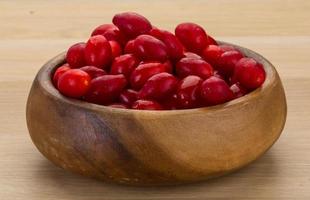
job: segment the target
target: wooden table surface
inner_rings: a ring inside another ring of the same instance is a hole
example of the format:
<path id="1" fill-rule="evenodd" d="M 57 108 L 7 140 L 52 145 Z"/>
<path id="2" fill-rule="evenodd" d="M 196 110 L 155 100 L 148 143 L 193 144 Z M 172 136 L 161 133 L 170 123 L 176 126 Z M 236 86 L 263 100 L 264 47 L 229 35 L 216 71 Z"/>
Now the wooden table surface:
<path id="1" fill-rule="evenodd" d="M 173 1 L 140 1 L 136 0 L 124 1 L 69 1 L 1 0 L 0 5 L 0 163 L 0 199 L 7 200 L 19 199 L 40 200 L 54 200 L 85 199 L 89 200 L 110 199 L 268 199 L 310 199 L 310 7 L 310 0 L 259 0 Z M 263 156 L 251 165 L 228 176 L 200 183 L 180 186 L 143 188 L 114 185 L 92 180 L 68 173 L 54 166 L 39 153 L 30 140 L 25 121 L 25 106 L 28 93 L 34 76 L 43 63 L 58 53 L 63 51 L 72 43 L 86 40 L 91 30 L 98 24 L 109 23 L 114 13 L 128 10 L 140 12 L 151 20 L 155 25 L 172 30 L 178 22 L 191 21 L 204 25 L 210 34 L 221 40 L 228 41 L 253 49 L 266 57 L 276 66 L 281 77 L 286 91 L 288 106 L 287 122 L 282 135 L 276 144 Z"/>

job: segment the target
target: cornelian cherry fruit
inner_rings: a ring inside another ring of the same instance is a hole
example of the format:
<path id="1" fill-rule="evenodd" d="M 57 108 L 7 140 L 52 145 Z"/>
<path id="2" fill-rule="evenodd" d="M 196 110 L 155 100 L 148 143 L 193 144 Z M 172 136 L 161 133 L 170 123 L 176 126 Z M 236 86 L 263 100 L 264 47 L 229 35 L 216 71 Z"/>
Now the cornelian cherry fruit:
<path id="1" fill-rule="evenodd" d="M 143 99 L 160 100 L 172 94 L 175 90 L 177 86 L 178 80 L 172 75 L 166 72 L 156 74 L 149 78 L 140 91 L 139 91 L 138 95 L 138 99 Z"/>
<path id="2" fill-rule="evenodd" d="M 100 35 L 96 35 L 91 37 L 86 44 L 85 51 L 85 57 L 87 65 L 96 66 L 96 67 L 106 69 L 110 63 L 112 59 L 112 54 L 111 47 L 109 43 L 104 36 Z"/>
<path id="3" fill-rule="evenodd" d="M 127 83 L 125 76 L 121 74 L 117 74 L 119 75 L 106 75 L 98 77 L 92 80 L 91 81 L 89 90 L 85 97 L 86 101 L 99 104 L 106 105 L 110 104 L 117 100 L 119 96 L 125 87 L 126 87 Z"/>
<path id="4" fill-rule="evenodd" d="M 143 16 L 134 12 L 123 12 L 125 13 L 120 13 L 115 15 L 113 18 L 113 24 L 115 24 L 124 35 L 131 39 L 136 37 L 139 35 L 148 33 L 151 30 L 152 26 L 150 22 Z"/>
<path id="5" fill-rule="evenodd" d="M 78 68 L 84 66 L 85 66 L 86 62 L 85 60 L 84 53 L 86 45 L 86 44 L 82 42 L 72 45 L 68 50 L 66 56 L 66 60 L 69 65 L 73 68 Z"/>
<path id="6" fill-rule="evenodd" d="M 244 87 L 250 90 L 256 89 L 257 88 L 261 86 L 265 80 L 265 72 L 261 64 L 251 58 L 242 58 L 236 65 L 235 71 L 234 72 L 234 76 L 239 83 Z"/>
<path id="7" fill-rule="evenodd" d="M 88 91 L 90 87 L 90 85 L 91 77 L 85 72 L 79 69 L 72 69 L 68 70 L 59 77 L 58 82 L 58 88 L 60 92 L 66 96 L 75 98 L 79 98 L 85 95 Z"/>
<path id="8" fill-rule="evenodd" d="M 154 37 L 149 35 L 139 35 L 134 41 L 133 48 L 134 54 L 138 56 L 141 60 L 148 61 L 156 61 L 163 62 L 167 60 L 168 58 L 168 54 L 166 45 L 161 41 Z"/>
<path id="9" fill-rule="evenodd" d="M 186 58 L 182 58 L 176 65 L 176 71 L 177 75 L 181 78 L 183 78 L 189 75 L 195 75 L 200 77 L 203 79 L 205 79 L 213 75 L 213 69 L 211 65 L 205 61 L 201 59 Z"/>
<path id="10" fill-rule="evenodd" d="M 224 103 L 232 99 L 233 97 L 233 93 L 227 83 L 223 80 L 219 78 L 212 76 L 204 81 L 201 86 L 201 96 L 203 100 L 205 105 L 214 105 Z"/>
<path id="11" fill-rule="evenodd" d="M 180 40 L 187 50 L 196 53 L 200 53 L 209 43 L 208 36 L 205 31 L 202 27 L 194 23 L 181 23 L 176 27 L 175 32 L 176 37 Z"/>

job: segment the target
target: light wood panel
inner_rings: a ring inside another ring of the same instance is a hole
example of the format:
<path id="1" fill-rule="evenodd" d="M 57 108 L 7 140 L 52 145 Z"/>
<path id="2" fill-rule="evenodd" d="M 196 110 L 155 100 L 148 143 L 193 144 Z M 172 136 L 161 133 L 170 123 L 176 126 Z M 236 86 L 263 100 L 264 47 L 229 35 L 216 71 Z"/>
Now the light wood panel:
<path id="1" fill-rule="evenodd" d="M 61 200 L 78 199 L 98 200 L 103 199 L 200 199 L 204 198 L 225 199 L 310 199 L 310 122 L 310 55 L 310 2 L 306 0 L 268 0 L 256 1 L 252 0 L 188 1 L 125 1 L 80 1 L 8 1 L 0 1 L 0 165 L 0 199 L 11 200 L 19 199 L 42 200 L 57 199 Z M 175 24 L 184 20 L 197 22 L 203 24 L 209 32 L 221 40 L 228 41 L 245 46 L 259 52 L 267 58 L 277 67 L 286 91 L 288 103 L 288 118 L 283 134 L 271 150 L 255 163 L 229 176 L 201 183 L 175 187 L 147 188 L 129 187 L 107 184 L 70 174 L 53 166 L 36 150 L 28 135 L 25 120 L 25 104 L 31 82 L 36 72 L 44 62 L 58 53 L 64 51 L 72 42 L 85 40 L 92 27 L 110 20 L 111 16 L 119 10 L 136 10 L 148 16 L 154 23 L 172 30 Z"/>

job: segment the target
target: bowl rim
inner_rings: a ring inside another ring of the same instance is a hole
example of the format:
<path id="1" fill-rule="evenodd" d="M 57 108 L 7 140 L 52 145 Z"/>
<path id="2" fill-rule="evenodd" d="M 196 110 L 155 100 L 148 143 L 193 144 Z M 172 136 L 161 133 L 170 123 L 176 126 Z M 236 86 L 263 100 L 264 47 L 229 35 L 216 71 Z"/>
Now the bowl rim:
<path id="1" fill-rule="evenodd" d="M 187 109 L 165 110 L 146 110 L 128 109 L 116 108 L 92 103 L 77 99 L 70 98 L 63 95 L 54 87 L 51 76 L 57 68 L 63 64 L 65 59 L 65 51 L 59 54 L 53 58 L 48 61 L 42 66 L 37 74 L 37 80 L 39 84 L 43 90 L 43 93 L 55 99 L 61 100 L 65 103 L 73 105 L 82 108 L 90 110 L 96 111 L 100 110 L 118 114 L 125 114 L 129 115 L 138 113 L 150 115 L 176 115 L 189 114 L 214 111 L 218 111 L 223 110 L 243 104 L 248 103 L 248 102 L 257 98 L 265 92 L 272 88 L 275 83 L 277 72 L 275 68 L 268 60 L 258 53 L 246 48 L 230 43 L 220 41 L 216 41 L 221 45 L 230 45 L 234 47 L 245 55 L 251 57 L 260 62 L 263 66 L 266 74 L 266 78 L 263 84 L 258 88 L 243 96 L 218 105 L 197 108 Z"/>

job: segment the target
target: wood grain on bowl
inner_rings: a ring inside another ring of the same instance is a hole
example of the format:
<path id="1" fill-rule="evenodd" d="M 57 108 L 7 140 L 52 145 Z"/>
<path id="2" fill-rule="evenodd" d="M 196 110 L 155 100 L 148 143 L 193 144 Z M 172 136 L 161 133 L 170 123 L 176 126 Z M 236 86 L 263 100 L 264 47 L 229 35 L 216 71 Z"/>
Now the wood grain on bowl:
<path id="1" fill-rule="evenodd" d="M 147 111 L 120 109 L 97 105 L 64 97 L 53 87 L 50 77 L 55 68 L 64 62 L 64 54 L 57 56 L 43 66 L 34 80 L 27 104 L 27 121 L 29 132 L 34 143 L 43 155 L 57 165 L 67 170 L 90 177 L 94 177 L 102 180 L 128 184 L 143 185 L 156 185 L 177 184 L 197 181 L 219 176 L 231 172 L 248 164 L 256 159 L 271 147 L 280 135 L 286 120 L 286 99 L 281 81 L 274 67 L 265 58 L 250 50 L 240 47 L 236 47 L 245 54 L 256 59 L 263 64 L 266 72 L 266 80 L 262 87 L 242 97 L 221 105 L 203 108 L 171 111 Z"/>

